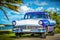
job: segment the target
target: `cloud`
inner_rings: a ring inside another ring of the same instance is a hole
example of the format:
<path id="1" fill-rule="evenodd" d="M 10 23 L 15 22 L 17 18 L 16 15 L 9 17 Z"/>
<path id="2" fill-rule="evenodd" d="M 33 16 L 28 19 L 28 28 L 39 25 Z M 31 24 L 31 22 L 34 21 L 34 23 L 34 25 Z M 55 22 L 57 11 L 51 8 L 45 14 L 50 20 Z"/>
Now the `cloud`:
<path id="1" fill-rule="evenodd" d="M 49 5 L 45 2 L 41 2 L 40 6 L 41 5 L 44 6 L 45 5 Z"/>
<path id="2" fill-rule="evenodd" d="M 20 13 L 21 11 L 24 15 L 26 12 L 33 12 L 36 11 L 34 12 L 38 11 L 42 11 L 43 9 L 43 7 L 39 7 L 35 9 L 31 8 L 27 6 L 21 6 L 20 9 Z"/>
<path id="3" fill-rule="evenodd" d="M 20 6 L 21 10 L 26 11 L 30 9 L 31 8 L 29 8 L 26 6 L 21 6 L 21 8 Z"/>
<path id="4" fill-rule="evenodd" d="M 24 15 L 27 11 L 28 12 L 34 11 L 34 9 L 27 6 L 21 6 L 20 9 L 20 13 L 21 11 Z"/>
<path id="5" fill-rule="evenodd" d="M 43 6 L 48 5 L 48 3 L 44 1 L 45 2 L 41 2 L 37 0 L 33 1 L 31 1 L 24 4 L 24 5 L 29 6 L 35 4 L 33 5 L 39 6 Z"/>
<path id="6" fill-rule="evenodd" d="M 28 2 L 22 5 L 24 5 L 29 6 L 35 3 L 31 1 L 29 2 Z"/>
<path id="7" fill-rule="evenodd" d="M 60 8 L 56 8 L 58 12 L 59 10 L 60 12 Z"/>
<path id="8" fill-rule="evenodd" d="M 53 7 L 49 7 L 47 10 L 49 11 L 56 12 L 56 9 Z"/>
<path id="9" fill-rule="evenodd" d="M 43 7 L 39 7 L 35 10 L 38 11 L 42 11 L 43 9 Z"/>
<path id="10" fill-rule="evenodd" d="M 35 5 L 40 6 L 42 6 L 49 5 L 45 2 L 41 2 L 41 3 L 37 1 L 38 2 L 34 2 Z"/>

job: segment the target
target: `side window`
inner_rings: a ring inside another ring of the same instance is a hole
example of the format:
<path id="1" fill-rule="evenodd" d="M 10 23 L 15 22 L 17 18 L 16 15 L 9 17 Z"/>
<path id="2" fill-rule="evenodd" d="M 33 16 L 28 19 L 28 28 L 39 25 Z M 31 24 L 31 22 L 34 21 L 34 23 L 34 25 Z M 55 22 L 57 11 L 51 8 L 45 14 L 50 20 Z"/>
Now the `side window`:
<path id="1" fill-rule="evenodd" d="M 47 13 L 46 18 L 50 19 L 50 15 L 48 14 Z"/>
<path id="2" fill-rule="evenodd" d="M 52 19 L 50 15 L 49 14 L 49 18 Z"/>
<path id="3" fill-rule="evenodd" d="M 28 15 L 28 19 L 30 19 L 30 15 Z"/>
<path id="4" fill-rule="evenodd" d="M 24 19 L 30 19 L 31 18 L 30 14 L 26 14 L 24 17 Z"/>
<path id="5" fill-rule="evenodd" d="M 52 19 L 50 15 L 47 15 L 48 19 Z"/>
<path id="6" fill-rule="evenodd" d="M 24 19 L 27 19 L 28 17 L 28 15 L 24 15 Z"/>

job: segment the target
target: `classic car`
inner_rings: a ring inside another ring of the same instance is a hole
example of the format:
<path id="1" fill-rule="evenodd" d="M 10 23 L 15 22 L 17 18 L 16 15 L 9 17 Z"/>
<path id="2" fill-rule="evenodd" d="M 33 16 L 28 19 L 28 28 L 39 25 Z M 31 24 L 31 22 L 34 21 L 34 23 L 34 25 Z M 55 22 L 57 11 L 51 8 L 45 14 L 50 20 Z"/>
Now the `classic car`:
<path id="1" fill-rule="evenodd" d="M 54 35 L 54 29 L 56 22 L 50 18 L 49 14 L 46 12 L 29 12 L 25 14 L 23 19 L 21 20 L 15 20 L 12 22 L 13 26 L 13 32 L 17 35 L 15 36 L 19 37 L 19 35 L 26 33 L 32 34 L 30 35 L 33 36 L 35 34 L 37 34 L 43 38 L 46 38 L 46 32 L 51 33 L 49 34 Z"/>

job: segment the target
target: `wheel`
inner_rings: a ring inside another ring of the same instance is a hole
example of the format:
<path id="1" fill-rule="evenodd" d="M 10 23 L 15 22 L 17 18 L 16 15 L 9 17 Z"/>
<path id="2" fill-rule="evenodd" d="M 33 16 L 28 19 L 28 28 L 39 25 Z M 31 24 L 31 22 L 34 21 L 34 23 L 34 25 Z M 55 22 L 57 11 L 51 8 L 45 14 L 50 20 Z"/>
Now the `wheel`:
<path id="1" fill-rule="evenodd" d="M 54 32 L 53 31 L 49 33 L 51 34 L 49 35 L 54 36 Z"/>
<path id="2" fill-rule="evenodd" d="M 16 37 L 19 38 L 19 36 L 20 38 L 19 33 L 15 33 Z"/>
<path id="3" fill-rule="evenodd" d="M 41 36 L 42 38 L 46 38 L 46 34 L 44 33 L 42 33 Z"/>
<path id="4" fill-rule="evenodd" d="M 31 36 L 34 36 L 34 34 L 31 34 Z"/>

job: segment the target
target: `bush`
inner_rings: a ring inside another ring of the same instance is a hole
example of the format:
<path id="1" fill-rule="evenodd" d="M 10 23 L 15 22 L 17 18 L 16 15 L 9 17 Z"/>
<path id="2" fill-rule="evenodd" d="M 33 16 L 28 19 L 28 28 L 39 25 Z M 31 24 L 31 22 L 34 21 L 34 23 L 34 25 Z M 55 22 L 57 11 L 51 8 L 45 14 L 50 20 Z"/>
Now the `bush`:
<path id="1" fill-rule="evenodd" d="M 10 37 L 15 36 L 14 33 L 13 33 L 10 31 L 0 31 L 0 40 L 13 40 L 15 39 Z"/>
<path id="2" fill-rule="evenodd" d="M 55 33 L 60 33 L 60 28 L 56 27 L 58 28 L 55 28 Z"/>
<path id="3" fill-rule="evenodd" d="M 0 35 L 3 34 L 9 34 L 13 32 L 9 31 L 0 31 Z"/>
<path id="4" fill-rule="evenodd" d="M 4 36 L 0 36 L 0 40 L 12 40 L 14 39 Z"/>

